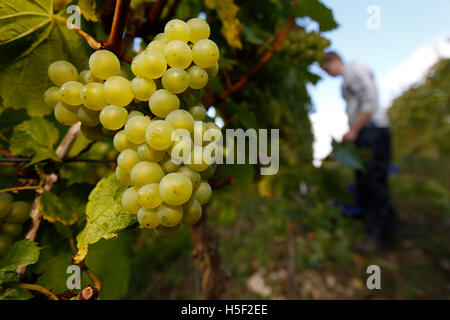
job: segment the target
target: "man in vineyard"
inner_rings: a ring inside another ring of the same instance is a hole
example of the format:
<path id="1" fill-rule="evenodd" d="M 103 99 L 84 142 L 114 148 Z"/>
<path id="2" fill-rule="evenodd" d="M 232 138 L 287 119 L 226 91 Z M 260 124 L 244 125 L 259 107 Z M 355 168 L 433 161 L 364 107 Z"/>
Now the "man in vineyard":
<path id="1" fill-rule="evenodd" d="M 394 233 L 396 216 L 390 202 L 388 182 L 388 173 L 391 157 L 389 122 L 384 109 L 380 107 L 378 93 L 373 73 L 368 67 L 358 63 L 346 64 L 336 52 L 327 52 L 323 60 L 321 66 L 328 74 L 335 77 L 340 76 L 343 80 L 341 88 L 343 97 L 346 102 L 346 110 L 350 128 L 343 138 L 343 143 L 355 143 L 358 148 L 369 149 L 371 153 L 370 158 L 365 164 L 365 171 L 356 170 L 356 184 L 361 210 L 364 217 L 366 231 L 371 238 L 366 244 L 371 244 L 375 239 L 383 248 L 390 245 Z"/>

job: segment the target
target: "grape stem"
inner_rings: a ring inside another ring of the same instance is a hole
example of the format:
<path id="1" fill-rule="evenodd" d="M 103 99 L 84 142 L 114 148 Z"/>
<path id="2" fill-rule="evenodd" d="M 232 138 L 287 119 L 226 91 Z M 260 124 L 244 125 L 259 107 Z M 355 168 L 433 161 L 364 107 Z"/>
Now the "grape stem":
<path id="1" fill-rule="evenodd" d="M 36 189 L 36 194 L 30 213 L 31 224 L 30 228 L 25 236 L 25 238 L 33 242 L 35 241 L 39 228 L 42 218 L 43 214 L 40 208 L 40 198 L 42 194 L 46 191 L 50 191 L 58 179 L 58 175 L 55 173 L 49 173 L 45 178 L 42 187 Z M 55 152 L 58 157 L 62 160 L 67 155 L 74 143 L 76 139 L 80 133 L 81 124 L 82 123 L 78 122 L 71 127 L 66 134 L 58 146 Z M 19 275 L 23 275 L 26 270 L 26 266 L 21 266 L 16 269 L 16 271 Z"/>
<path id="2" fill-rule="evenodd" d="M 41 185 L 36 185 L 38 186 L 25 186 L 13 187 L 2 189 L 1 188 L 0 193 L 11 192 L 19 191 L 24 190 L 33 190 L 37 189 L 41 187 Z"/>
<path id="3" fill-rule="evenodd" d="M 85 39 L 88 44 L 92 49 L 97 50 L 103 49 L 111 51 L 119 57 L 123 61 L 131 64 L 132 59 L 124 54 L 122 50 L 122 41 L 128 9 L 130 5 L 131 0 L 117 0 L 110 34 L 107 42 L 97 40 L 93 37 L 84 31 L 67 22 L 67 20 L 60 16 L 56 15 L 54 17 L 55 20 L 65 25 L 69 24 L 68 27 L 80 36 Z"/>
<path id="4" fill-rule="evenodd" d="M 59 300 L 59 299 L 54 293 L 43 287 L 35 284 L 22 283 L 19 283 L 11 285 L 11 288 L 19 288 L 28 290 L 33 291 L 39 292 L 43 294 L 49 298 L 49 300 Z"/>
<path id="5" fill-rule="evenodd" d="M 281 45 L 283 41 L 287 36 L 294 22 L 294 17 L 291 16 L 286 23 L 284 27 L 277 35 L 274 42 L 273 46 L 273 50 L 268 51 L 252 69 L 248 73 L 241 77 L 239 81 L 238 81 L 219 96 L 220 99 L 223 100 L 227 98 L 231 95 L 236 92 L 240 89 L 250 80 L 252 76 L 260 70 L 265 64 L 269 62 L 276 52 L 277 52 L 281 49 Z"/>

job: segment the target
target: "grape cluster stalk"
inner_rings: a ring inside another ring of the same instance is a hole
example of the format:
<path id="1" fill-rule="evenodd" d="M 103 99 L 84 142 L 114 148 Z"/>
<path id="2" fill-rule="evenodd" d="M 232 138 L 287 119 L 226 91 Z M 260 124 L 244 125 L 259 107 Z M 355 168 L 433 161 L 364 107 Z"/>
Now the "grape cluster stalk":
<path id="1" fill-rule="evenodd" d="M 186 22 L 176 19 L 169 21 L 164 28 L 164 33 L 157 34 L 144 50 L 132 60 L 131 69 L 135 77 L 130 81 L 122 70 L 118 57 L 109 50 L 97 50 L 89 57 L 89 69 L 79 72 L 69 61 L 55 61 L 48 68 L 49 79 L 56 85 L 47 90 L 44 95 L 45 102 L 54 109 L 54 116 L 62 124 L 69 126 L 81 121 L 81 132 L 86 138 L 94 141 L 101 140 L 106 136 L 113 137 L 114 148 L 119 152 L 115 173 L 117 179 L 122 185 L 130 187 L 122 194 L 121 203 L 126 211 L 136 214 L 141 228 L 157 229 L 161 235 L 172 235 L 181 223 L 191 226 L 197 223 L 202 215 L 202 206 L 209 201 L 212 191 L 207 179 L 214 173 L 214 165 L 203 158 L 203 148 L 212 148 L 221 135 L 221 131 L 214 123 L 206 120 L 206 109 L 201 103 L 202 90 L 218 73 L 220 52 L 215 42 L 209 39 L 210 27 L 204 19 L 194 18 Z M 179 154 L 188 149 L 190 153 L 175 160 L 173 154 Z M 176 139 L 177 130 L 184 130 L 183 139 Z M 201 139 L 194 139 L 195 135 L 200 135 Z"/>

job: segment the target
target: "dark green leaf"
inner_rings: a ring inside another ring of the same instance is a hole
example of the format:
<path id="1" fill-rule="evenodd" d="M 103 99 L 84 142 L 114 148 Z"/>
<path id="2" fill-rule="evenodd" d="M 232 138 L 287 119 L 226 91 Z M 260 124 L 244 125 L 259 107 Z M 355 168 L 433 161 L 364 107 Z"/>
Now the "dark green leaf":
<path id="1" fill-rule="evenodd" d="M 21 266 L 25 266 L 36 263 L 39 257 L 39 250 L 38 246 L 34 243 L 26 239 L 19 241 L 14 243 L 8 250 L 5 255 L 0 262 L 0 271 L 12 271 Z"/>
<path id="2" fill-rule="evenodd" d="M 318 22 L 320 26 L 320 31 L 329 31 L 334 29 L 338 27 L 337 23 L 334 19 L 332 11 L 321 2 L 318 0 L 301 0 L 297 1 L 293 9 L 293 14 L 299 17 L 303 17 L 307 16 Z"/>
<path id="3" fill-rule="evenodd" d="M 350 143 L 341 144 L 333 139 L 332 145 L 333 147 L 333 151 L 332 153 L 335 159 L 339 161 L 342 164 L 349 167 L 361 170 L 365 170 L 363 164 L 360 158 L 358 150 L 354 144 Z"/>

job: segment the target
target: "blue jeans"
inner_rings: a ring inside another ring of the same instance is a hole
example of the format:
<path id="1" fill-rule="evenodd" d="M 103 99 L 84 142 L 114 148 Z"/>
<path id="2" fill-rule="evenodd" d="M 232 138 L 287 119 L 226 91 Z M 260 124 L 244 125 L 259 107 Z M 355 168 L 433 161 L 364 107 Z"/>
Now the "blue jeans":
<path id="1" fill-rule="evenodd" d="M 358 148 L 369 149 L 371 153 L 369 160 L 364 164 L 366 171 L 356 170 L 356 186 L 365 225 L 366 232 L 382 244 L 391 240 L 396 228 L 396 215 L 391 203 L 389 191 L 388 178 L 389 169 L 391 158 L 391 145 L 390 132 L 388 128 L 381 128 L 370 126 L 361 130 L 355 144 Z"/>

